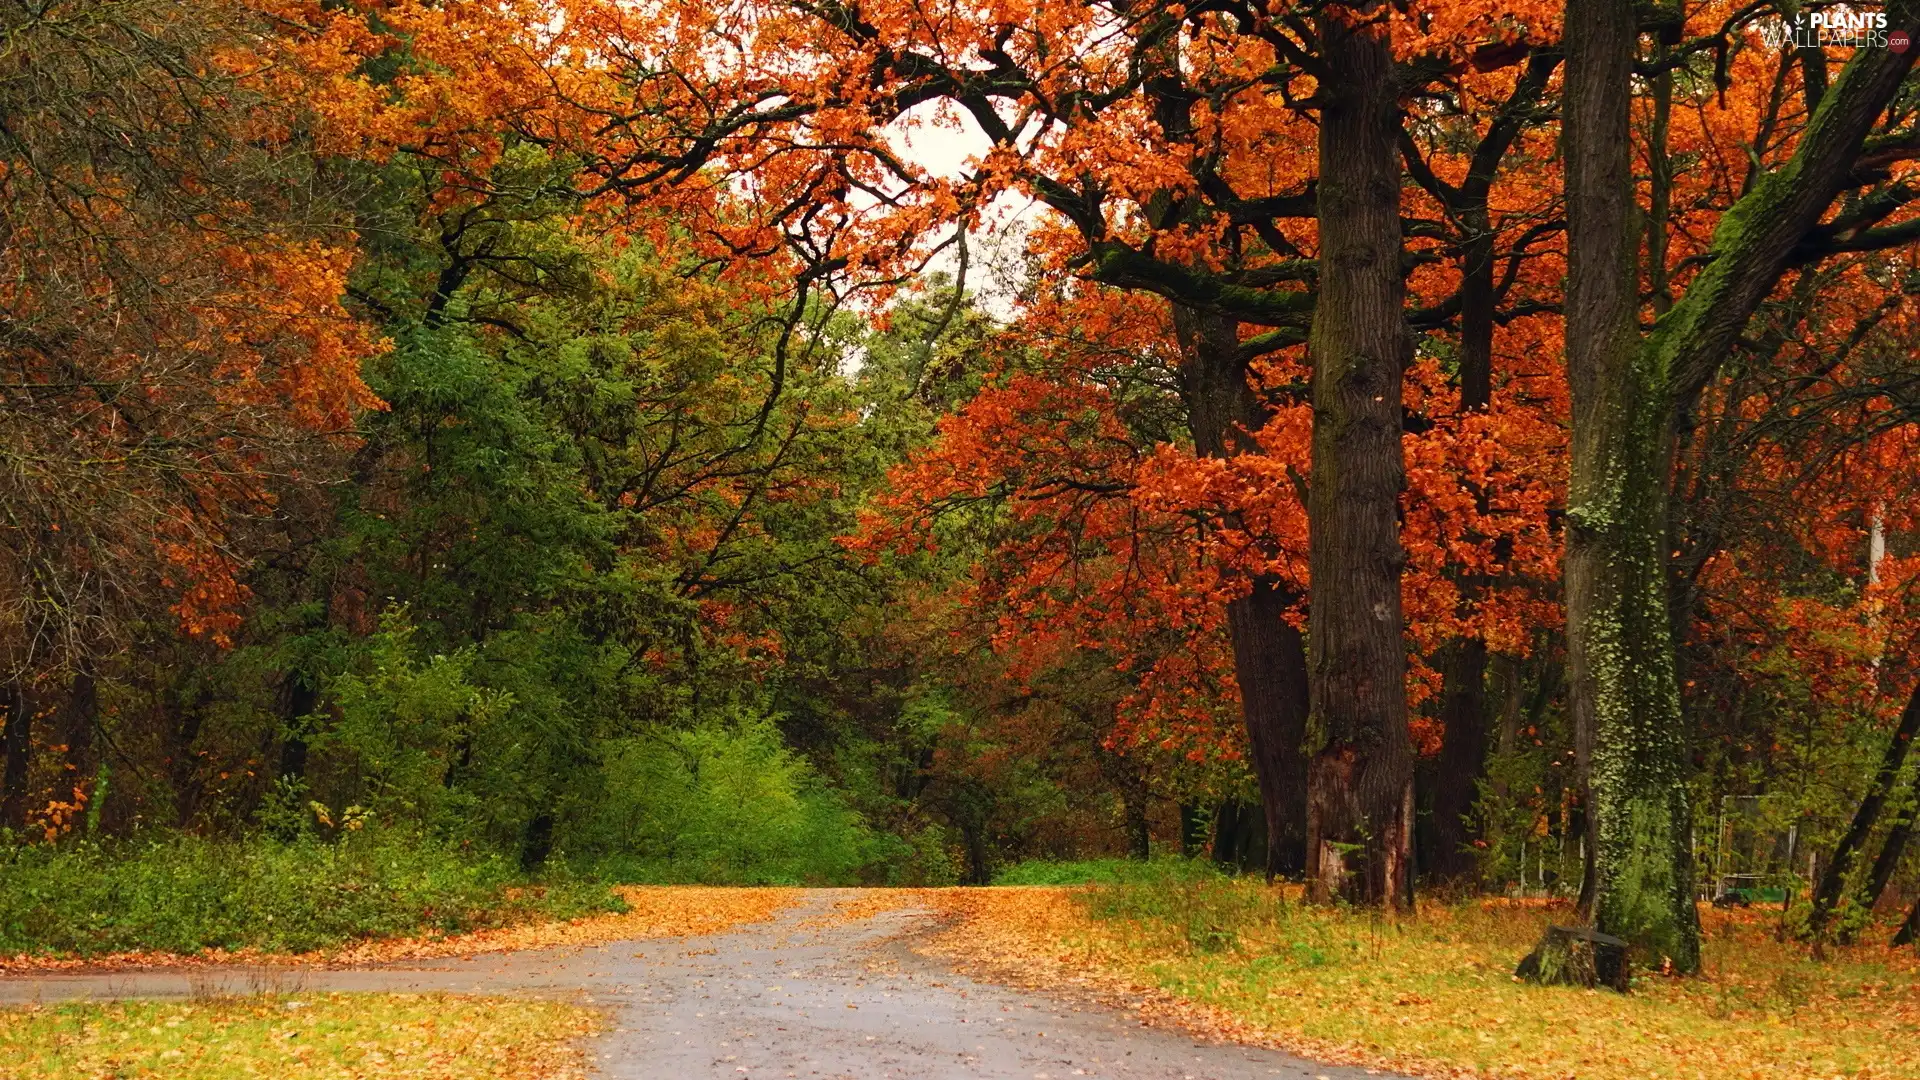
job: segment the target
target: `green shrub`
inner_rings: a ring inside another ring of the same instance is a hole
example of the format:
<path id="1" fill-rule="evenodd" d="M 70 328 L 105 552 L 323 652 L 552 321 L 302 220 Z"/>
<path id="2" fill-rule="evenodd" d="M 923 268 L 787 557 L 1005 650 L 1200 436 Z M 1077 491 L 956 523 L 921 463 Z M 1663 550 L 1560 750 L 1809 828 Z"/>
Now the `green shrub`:
<path id="1" fill-rule="evenodd" d="M 286 845 L 268 840 L 216 841 L 178 834 L 114 844 L 11 847 L 0 853 L 0 953 L 89 955 L 138 950 L 188 953 L 213 948 L 299 952 L 336 946 L 354 940 L 409 935 L 429 931 L 456 932 L 548 917 L 563 918 L 622 906 L 605 886 L 563 880 L 527 885 L 499 857 L 471 858 L 408 836 L 366 830 L 344 834 L 337 844 L 306 838 Z"/>
<path id="2" fill-rule="evenodd" d="M 875 835 L 805 761 L 787 749 L 769 718 L 746 717 L 614 743 L 606 754 L 604 796 L 570 830 L 563 847 L 603 877 L 624 882 L 730 884 L 840 884 L 858 882 L 873 869 L 913 855 L 907 841 Z"/>

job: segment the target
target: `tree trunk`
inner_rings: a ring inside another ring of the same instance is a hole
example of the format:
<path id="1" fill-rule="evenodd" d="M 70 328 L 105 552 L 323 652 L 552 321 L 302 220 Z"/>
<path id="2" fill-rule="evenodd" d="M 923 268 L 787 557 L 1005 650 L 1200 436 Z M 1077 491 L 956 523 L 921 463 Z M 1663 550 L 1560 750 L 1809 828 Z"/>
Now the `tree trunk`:
<path id="1" fill-rule="evenodd" d="M 1123 793 L 1123 814 L 1125 830 L 1127 835 L 1129 857 L 1138 861 L 1148 861 L 1151 856 L 1151 837 L 1147 809 L 1147 800 L 1144 790 L 1130 788 Z"/>
<path id="2" fill-rule="evenodd" d="M 1302 635 L 1285 617 L 1298 598 L 1279 579 L 1255 575 L 1246 594 L 1228 602 L 1228 626 L 1253 767 L 1266 820 L 1265 870 L 1268 877 L 1298 875 L 1305 866 L 1306 760 L 1303 750 L 1308 710 L 1306 651 Z M 1240 360 L 1236 322 L 1176 305 L 1173 318 L 1183 354 L 1182 389 L 1196 451 L 1205 456 L 1225 459 L 1254 448 L 1250 434 L 1264 426 L 1268 415 L 1248 384 L 1246 365 Z"/>
<path id="3" fill-rule="evenodd" d="M 1472 875 L 1478 862 L 1471 848 L 1476 833 L 1467 820 L 1480 796 L 1480 778 L 1486 769 L 1486 641 L 1468 636 L 1447 646 L 1440 660 L 1440 758 L 1432 775 L 1432 819 L 1429 850 L 1423 852 L 1423 870 L 1450 881 Z M 1459 294 L 1459 410 L 1462 416 L 1486 409 L 1494 400 L 1494 232 L 1487 221 L 1485 184 L 1469 184 L 1475 193 L 1462 216 L 1469 235 L 1461 263 Z M 1486 579 L 1472 573 L 1458 573 L 1460 613 L 1469 613 L 1486 592 Z M 1485 490 L 1474 490 L 1482 514 L 1488 509 Z"/>
<path id="4" fill-rule="evenodd" d="M 1238 869 L 1237 836 L 1239 818 L 1243 810 L 1239 800 L 1228 798 L 1221 801 L 1214 814 L 1211 859 L 1220 870 Z"/>
<path id="5" fill-rule="evenodd" d="M 552 852 L 556 820 L 553 812 L 542 810 L 534 815 L 528 822 L 523 834 L 520 855 L 520 866 L 523 873 L 532 873 L 544 866 Z"/>
<path id="6" fill-rule="evenodd" d="M 1913 944 L 1916 940 L 1920 940 L 1920 899 L 1916 899 L 1901 927 L 1897 932 L 1891 942 L 1891 946 L 1896 947 Z"/>
<path id="7" fill-rule="evenodd" d="M 168 731 L 168 761 L 170 786 L 173 793 L 176 828 L 188 829 L 198 813 L 203 779 L 200 775 L 196 746 L 209 703 L 209 693 L 203 688 L 197 688 L 190 698 L 183 699 L 176 691 L 170 690 L 163 696 L 167 707 L 163 717 L 171 722 Z"/>
<path id="8" fill-rule="evenodd" d="M 1479 863 L 1471 844 L 1478 834 L 1470 822 L 1486 765 L 1488 734 L 1485 676 L 1487 651 L 1483 640 L 1469 637 L 1449 644 L 1443 659 L 1443 683 L 1439 715 L 1445 731 L 1435 773 L 1431 828 L 1432 846 L 1424 869 L 1437 878 L 1457 881 L 1472 877 Z"/>
<path id="9" fill-rule="evenodd" d="M 1200 806 L 1190 802 L 1184 802 L 1179 805 L 1180 845 L 1182 858 L 1194 858 L 1205 848 L 1207 840 L 1206 824 Z"/>
<path id="10" fill-rule="evenodd" d="M 75 796 L 90 803 L 94 795 L 92 786 L 98 769 L 98 758 L 95 752 L 95 739 L 98 714 L 98 691 L 97 682 L 90 665 L 83 661 L 73 677 L 67 694 L 56 717 L 55 726 L 60 742 L 66 746 L 65 754 L 66 784 L 70 785 Z"/>
<path id="11" fill-rule="evenodd" d="M 0 771 L 0 826 L 18 832 L 24 829 L 27 820 L 30 778 L 32 710 L 29 698 L 18 680 L 11 680 L 0 691 L 0 709 L 4 709 L 4 729 L 0 739 L 4 744 L 4 767 Z"/>
<path id="12" fill-rule="evenodd" d="M 990 883 L 986 842 L 984 831 L 984 825 L 964 820 L 961 825 L 964 846 L 966 850 L 968 869 L 968 884 L 984 886 Z"/>
<path id="13" fill-rule="evenodd" d="M 1484 640 L 1470 636 L 1449 644 L 1441 660 L 1442 685 L 1439 708 L 1443 742 L 1434 775 L 1430 850 L 1424 857 L 1424 869 L 1439 879 L 1458 880 L 1473 876 L 1479 863 L 1470 846 L 1477 834 L 1469 823 L 1486 765 L 1488 726 L 1486 684 L 1488 653 Z M 1459 371 L 1459 407 L 1462 415 L 1486 410 L 1491 404 L 1492 346 L 1495 316 L 1494 242 L 1482 189 L 1469 208 L 1464 223 L 1472 231 L 1463 256 L 1461 296 L 1461 341 Z M 1461 573 L 1458 582 L 1462 613 L 1470 612 L 1485 593 L 1487 583 L 1480 574 Z M 1481 513 L 1488 509 L 1485 490 L 1475 490 Z"/>
<path id="14" fill-rule="evenodd" d="M 1883 758 L 1867 789 L 1846 832 L 1838 842 L 1813 893 L 1808 920 L 1808 934 L 1816 942 L 1822 941 L 1827 926 L 1844 893 L 1847 881 L 1859 856 L 1877 823 L 1888 798 L 1893 794 L 1913 739 L 1920 733 L 1920 685 L 1916 685 L 1883 754 Z"/>
<path id="15" fill-rule="evenodd" d="M 1859 901 L 1863 908 L 1870 911 L 1877 905 L 1897 869 L 1912 835 L 1916 817 L 1920 817 L 1920 772 L 1916 772 L 1911 797 L 1912 801 L 1906 810 L 1889 830 L 1884 840 Z M 1845 940 L 1851 941 L 1850 933 Z"/>
<path id="16" fill-rule="evenodd" d="M 1362 905 L 1411 903 L 1412 767 L 1405 703 L 1405 648 L 1399 583 L 1404 557 L 1398 534 L 1399 499 L 1405 482 L 1402 449 L 1402 379 L 1412 341 L 1404 322 L 1399 216 L 1398 105 L 1390 46 L 1377 4 L 1358 11 L 1334 10 L 1318 19 L 1323 61 L 1334 77 L 1321 81 L 1318 198 L 1320 288 L 1308 346 L 1314 369 L 1314 420 L 1309 518 L 1312 598 L 1309 663 L 1311 701 L 1307 855 L 1309 895 L 1320 902 L 1338 897 Z"/>
<path id="17" fill-rule="evenodd" d="M 1598 928 L 1668 958 L 1683 972 L 1699 968 L 1699 928 L 1693 893 L 1684 739 L 1665 591 L 1668 402 L 1666 371 L 1643 356 L 1638 329 L 1636 220 L 1629 125 L 1632 69 L 1638 38 L 1631 0 L 1569 0 L 1565 36 L 1567 59 L 1563 113 L 1569 236 L 1566 350 L 1573 414 L 1565 573 L 1569 646 L 1569 696 L 1577 727 L 1591 733 L 1591 796 L 1597 821 L 1594 915 Z"/>
<path id="18" fill-rule="evenodd" d="M 294 671 L 287 675 L 282 691 L 284 701 L 282 719 L 283 738 L 277 775 L 281 778 L 298 781 L 304 779 L 307 765 L 309 747 L 306 738 L 306 718 L 318 709 L 318 694 L 313 678 L 304 672 Z"/>

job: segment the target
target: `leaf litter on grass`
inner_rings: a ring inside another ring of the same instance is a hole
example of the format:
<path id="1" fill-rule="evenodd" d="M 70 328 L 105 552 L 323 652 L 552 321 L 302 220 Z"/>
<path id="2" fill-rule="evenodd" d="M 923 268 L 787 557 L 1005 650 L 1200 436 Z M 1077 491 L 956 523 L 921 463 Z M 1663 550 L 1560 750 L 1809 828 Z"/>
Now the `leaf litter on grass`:
<path id="1" fill-rule="evenodd" d="M 1274 1046 L 1316 1060 L 1381 1068 L 1427 1077 L 1479 1076 L 1530 1080 L 1662 1078 L 1920 1078 L 1920 967 L 1911 956 L 1860 945 L 1821 965 L 1775 940 L 1764 915 L 1710 913 L 1706 972 L 1690 979 L 1643 974 L 1629 996 L 1516 982 L 1511 969 L 1548 921 L 1568 921 L 1568 910 L 1498 901 L 1423 906 L 1416 914 L 1399 918 L 1300 905 L 1296 891 L 1227 881 L 1191 915 L 1178 895 L 1138 904 L 1119 891 L 1077 888 L 956 889 L 931 895 L 952 921 L 925 949 L 977 974 L 1025 986 L 1074 985 L 1136 1010 L 1145 1022 L 1163 1022 L 1224 1039 Z"/>
<path id="2" fill-rule="evenodd" d="M 599 1015 L 587 1008 L 552 1001 L 491 999 L 445 995 L 323 994 L 174 1001 L 133 1001 L 0 1010 L 0 1080 L 96 1080 L 101 1077 L 194 1080 L 585 1080 L 587 1063 L 580 1042 L 599 1027 Z"/>

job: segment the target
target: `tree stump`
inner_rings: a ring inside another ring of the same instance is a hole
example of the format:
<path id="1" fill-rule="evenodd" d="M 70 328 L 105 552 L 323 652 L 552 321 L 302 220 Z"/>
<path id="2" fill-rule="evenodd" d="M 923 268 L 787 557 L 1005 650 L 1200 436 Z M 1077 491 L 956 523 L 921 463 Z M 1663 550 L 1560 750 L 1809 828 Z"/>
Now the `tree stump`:
<path id="1" fill-rule="evenodd" d="M 1547 985 L 1570 985 L 1588 988 L 1605 987 L 1625 994 L 1629 988 L 1630 970 L 1627 941 L 1589 928 L 1550 925 L 1535 949 L 1521 960 L 1515 971 L 1517 977 Z"/>

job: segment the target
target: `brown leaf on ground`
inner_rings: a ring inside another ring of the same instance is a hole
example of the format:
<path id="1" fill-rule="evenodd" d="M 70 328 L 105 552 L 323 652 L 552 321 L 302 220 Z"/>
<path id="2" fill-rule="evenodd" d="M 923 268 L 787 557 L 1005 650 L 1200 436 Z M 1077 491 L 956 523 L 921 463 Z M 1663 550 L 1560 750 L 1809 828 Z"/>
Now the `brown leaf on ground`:
<path id="1" fill-rule="evenodd" d="M 91 1080 L 107 1076 L 159 1080 L 246 1080 L 263 1076 L 296 1080 L 584 1080 L 588 1068 L 582 1040 L 604 1024 L 595 1011 L 560 1002 L 492 999 L 451 995 L 307 994 L 185 1001 L 78 1002 L 0 1012 L 0 1079 Z"/>
<path id="2" fill-rule="evenodd" d="M 1383 1054 L 1357 1044 L 1316 1039 L 1262 1028 L 1225 1010 L 1194 1002 L 1146 982 L 1142 972 L 1126 963 L 1132 944 L 1125 939 L 1128 924 L 1093 920 L 1077 897 L 1089 887 L 1009 887 L 924 890 L 925 901 L 952 921 L 921 950 L 977 977 L 1029 989 L 1074 989 L 1107 1004 L 1136 1014 L 1142 1024 L 1168 1027 L 1220 1041 L 1269 1047 L 1324 1063 L 1386 1069 L 1441 1080 L 1481 1075 L 1474 1070 L 1406 1055 Z"/>
<path id="3" fill-rule="evenodd" d="M 887 888 L 875 889 L 841 890 L 844 894 L 835 897 L 832 905 L 827 911 L 813 915 L 797 923 L 795 928 L 802 930 L 823 930 L 864 921 L 875 916 L 904 908 L 923 906 L 923 896 L 943 890 Z"/>
<path id="4" fill-rule="evenodd" d="M 1272 1047 L 1327 1063 L 1360 1065 L 1427 1077 L 1497 1077 L 1507 1080 L 1828 1077 L 1920 1078 L 1920 958 L 1872 944 L 1832 950 L 1825 964 L 1807 960 L 1805 947 L 1775 940 L 1778 912 L 1702 913 L 1709 930 L 1706 971 L 1694 977 L 1639 976 L 1630 995 L 1519 983 L 1511 967 L 1549 921 L 1568 921 L 1568 909 L 1522 903 L 1422 904 L 1416 914 L 1392 916 L 1303 905 L 1253 882 L 1208 886 L 1257 905 L 1260 915 L 1231 923 L 1224 938 L 1213 933 L 1202 908 L 1182 908 L 1183 894 L 1162 894 L 1156 919 L 1091 914 L 1103 894 L 1081 889 L 987 889 L 926 893 L 923 902 L 951 919 L 926 950 L 977 976 L 1021 986 L 1080 989 L 1141 1017 L 1207 1036 Z"/>

